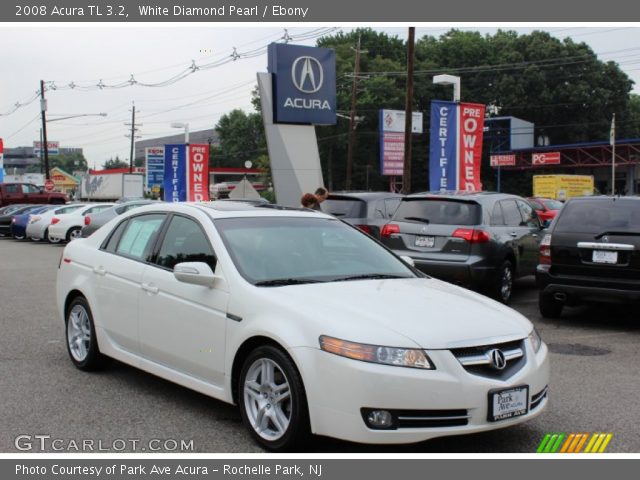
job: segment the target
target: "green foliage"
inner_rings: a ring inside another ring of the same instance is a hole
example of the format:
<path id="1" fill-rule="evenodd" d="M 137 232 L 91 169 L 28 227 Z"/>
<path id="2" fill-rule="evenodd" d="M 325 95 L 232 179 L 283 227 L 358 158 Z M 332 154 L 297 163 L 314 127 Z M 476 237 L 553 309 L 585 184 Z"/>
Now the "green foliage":
<path id="1" fill-rule="evenodd" d="M 413 137 L 412 192 L 428 189 L 428 160 L 430 105 L 433 99 L 451 99 L 451 86 L 432 85 L 432 76 L 442 73 L 458 75 L 462 78 L 462 101 L 498 105 L 501 116 L 514 116 L 536 124 L 536 135 L 548 135 L 552 144 L 572 143 L 608 139 L 611 115 L 617 113 L 618 138 L 640 137 L 640 97 L 630 94 L 633 83 L 615 62 L 601 62 L 589 46 L 569 39 L 561 40 L 539 30 L 523 36 L 511 31 L 500 30 L 491 35 L 453 29 L 438 38 L 426 35 L 416 41 L 413 109 L 424 113 L 424 134 Z M 404 110 L 406 79 L 406 45 L 402 39 L 369 29 L 358 29 L 319 39 L 318 46 L 335 48 L 337 60 L 337 107 L 340 114 L 349 115 L 352 79 L 355 57 L 354 49 L 360 36 L 363 51 L 357 98 L 357 115 L 365 118 L 357 127 L 353 177 L 353 188 L 365 189 L 368 166 L 370 189 L 387 189 L 387 179 L 379 175 L 378 110 L 384 108 Z M 349 120 L 339 118 L 336 126 L 317 128 L 322 165 L 327 185 L 334 190 L 344 188 Z M 530 177 L 503 172 L 502 189 L 527 195 L 530 191 Z M 488 148 L 483 163 L 483 183 L 487 189 L 495 185 L 495 172 L 488 167 Z"/>
<path id="2" fill-rule="evenodd" d="M 82 153 L 69 153 L 68 154 L 50 155 L 49 158 L 50 168 L 59 167 L 69 173 L 76 171 L 88 171 L 88 164 L 86 159 Z"/>
<path id="3" fill-rule="evenodd" d="M 125 161 L 120 159 L 117 155 L 114 160 L 114 158 L 110 158 L 109 160 L 105 161 L 102 168 L 108 170 L 111 169 L 129 168 L 129 163 Z"/>
<path id="4" fill-rule="evenodd" d="M 249 160 L 255 164 L 258 158 L 266 152 L 266 143 L 262 118 L 259 113 L 246 113 L 240 109 L 235 109 L 227 114 L 223 115 L 215 127 L 220 136 L 220 147 L 215 150 L 212 155 L 213 165 L 224 167 L 242 167 L 245 161 Z"/>

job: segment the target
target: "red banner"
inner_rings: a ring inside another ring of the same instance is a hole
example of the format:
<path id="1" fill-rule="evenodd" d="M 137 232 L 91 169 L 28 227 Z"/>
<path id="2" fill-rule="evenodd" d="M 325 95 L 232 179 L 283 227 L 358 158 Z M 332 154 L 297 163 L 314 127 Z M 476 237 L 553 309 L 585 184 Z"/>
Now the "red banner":
<path id="1" fill-rule="evenodd" d="M 516 158 L 514 154 L 506 154 L 502 155 L 490 155 L 490 167 L 505 166 L 516 166 Z"/>
<path id="2" fill-rule="evenodd" d="M 485 106 L 480 104 L 460 103 L 459 108 L 460 117 L 459 120 L 459 145 L 458 184 L 459 190 L 472 191 L 481 191 L 482 187 L 480 173 L 482 150 Z"/>
<path id="3" fill-rule="evenodd" d="M 402 175 L 404 166 L 404 133 L 388 132 L 382 132 L 382 156 L 383 160 L 382 165 L 382 175 Z"/>
<path id="4" fill-rule="evenodd" d="M 188 146 L 187 177 L 187 201 L 209 201 L 208 163 L 209 155 L 209 148 L 208 144 L 193 144 Z"/>

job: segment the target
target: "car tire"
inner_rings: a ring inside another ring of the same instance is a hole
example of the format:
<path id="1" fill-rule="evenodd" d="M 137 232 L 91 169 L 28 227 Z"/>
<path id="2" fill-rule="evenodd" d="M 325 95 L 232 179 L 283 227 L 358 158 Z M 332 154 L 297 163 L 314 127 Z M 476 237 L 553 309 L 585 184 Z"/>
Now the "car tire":
<path id="1" fill-rule="evenodd" d="M 564 303 L 555 299 L 551 295 L 540 293 L 539 296 L 539 310 L 543 318 L 555 319 L 560 317 L 564 307 Z"/>
<path id="2" fill-rule="evenodd" d="M 270 345 L 264 345 L 253 350 L 244 361 L 238 382 L 238 398 L 242 419 L 255 441 L 265 448 L 272 451 L 289 451 L 301 449 L 310 436 L 309 417 L 306 396 L 301 376 L 289 356 L 280 349 Z"/>
<path id="3" fill-rule="evenodd" d="M 26 237 L 26 235 L 16 235 L 14 234 L 13 236 L 15 240 L 19 240 L 20 241 L 25 239 Z"/>
<path id="4" fill-rule="evenodd" d="M 46 238 L 47 239 L 49 243 L 54 244 L 60 243 L 61 240 L 50 236 L 49 233 L 48 229 L 47 229 L 44 234 L 44 238 Z"/>
<path id="5" fill-rule="evenodd" d="M 504 304 L 508 304 L 511 298 L 513 289 L 514 273 L 513 265 L 511 261 L 505 260 L 501 265 L 497 272 L 497 274 L 494 283 L 490 293 L 493 298 Z"/>
<path id="6" fill-rule="evenodd" d="M 68 230 L 68 231 L 66 235 L 66 241 L 69 242 L 73 240 L 81 238 L 81 228 L 79 227 L 73 227 Z"/>
<path id="7" fill-rule="evenodd" d="M 69 306 L 65 314 L 65 334 L 67 349 L 72 362 L 79 370 L 90 371 L 97 370 L 103 367 L 108 363 L 106 358 L 100 353 L 95 332 L 95 328 L 90 308 L 87 301 L 84 297 L 79 296 L 74 299 Z"/>

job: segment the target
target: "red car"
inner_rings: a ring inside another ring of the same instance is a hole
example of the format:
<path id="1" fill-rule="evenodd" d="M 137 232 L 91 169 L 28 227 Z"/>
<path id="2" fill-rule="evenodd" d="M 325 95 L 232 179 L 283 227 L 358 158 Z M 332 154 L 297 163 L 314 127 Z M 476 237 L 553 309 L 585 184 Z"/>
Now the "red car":
<path id="1" fill-rule="evenodd" d="M 563 207 L 563 203 L 557 200 L 545 198 L 537 197 L 528 198 L 528 201 L 543 222 L 547 220 L 553 220 L 559 211 Z"/>

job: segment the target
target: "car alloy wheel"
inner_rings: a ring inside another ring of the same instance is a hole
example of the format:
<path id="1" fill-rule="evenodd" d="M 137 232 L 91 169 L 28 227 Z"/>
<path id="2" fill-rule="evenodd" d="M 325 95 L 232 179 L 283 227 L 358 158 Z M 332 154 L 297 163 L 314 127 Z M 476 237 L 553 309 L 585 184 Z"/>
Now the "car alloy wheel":
<path id="1" fill-rule="evenodd" d="M 69 242 L 79 238 L 81 238 L 81 229 L 77 227 L 72 227 L 67 234 L 67 241 Z"/>
<path id="2" fill-rule="evenodd" d="M 511 261 L 505 260 L 498 271 L 498 273 L 493 290 L 493 297 L 502 303 L 506 304 L 510 301 L 513 289 L 514 273 Z"/>
<path id="3" fill-rule="evenodd" d="M 25 239 L 25 235 L 14 235 L 14 239 L 19 240 L 23 240 Z"/>
<path id="4" fill-rule="evenodd" d="M 245 360 L 239 380 L 239 400 L 242 417 L 255 439 L 263 446 L 271 450 L 289 450 L 299 448 L 303 445 L 309 430 L 308 412 L 304 390 L 300 376 L 290 358 L 278 348 L 268 345 L 257 348 Z"/>
<path id="5" fill-rule="evenodd" d="M 68 307 L 65 320 L 66 324 L 66 341 L 68 353 L 73 364 L 79 369 L 89 371 L 99 369 L 107 363 L 105 357 L 100 353 L 98 345 L 91 311 L 89 307 L 88 303 L 84 297 L 79 296 L 74 299 Z"/>

